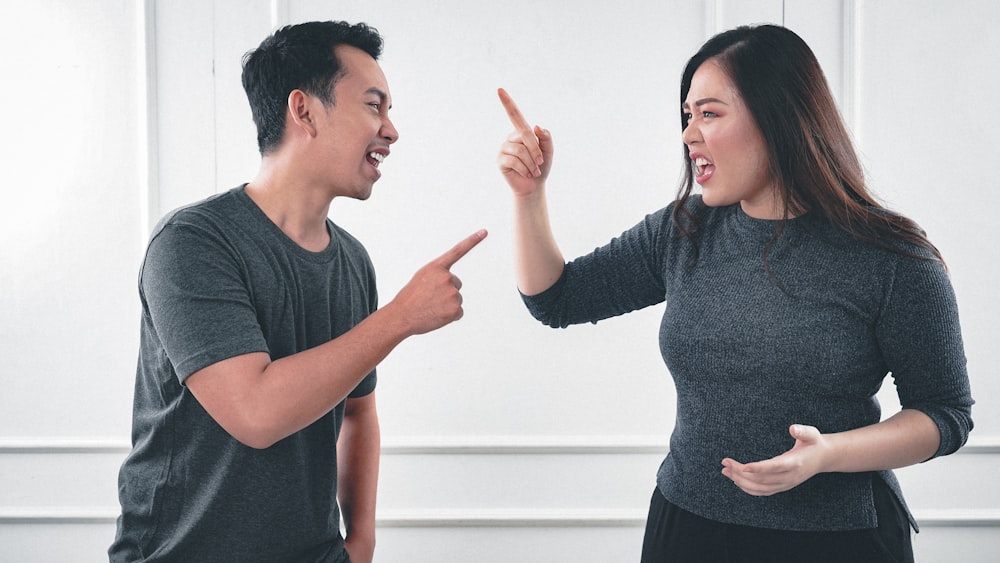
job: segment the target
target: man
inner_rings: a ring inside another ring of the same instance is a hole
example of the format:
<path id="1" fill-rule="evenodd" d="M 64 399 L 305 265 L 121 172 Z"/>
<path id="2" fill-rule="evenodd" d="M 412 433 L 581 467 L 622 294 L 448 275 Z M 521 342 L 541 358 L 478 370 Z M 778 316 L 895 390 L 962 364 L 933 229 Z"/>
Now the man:
<path id="1" fill-rule="evenodd" d="M 377 61 L 383 41 L 373 28 L 341 22 L 313 22 L 279 29 L 244 58 L 243 81 L 257 127 L 262 164 L 252 182 L 167 215 L 154 230 L 140 275 L 139 288 L 143 311 L 133 419 L 133 449 L 121 468 L 119 483 L 122 512 L 109 554 L 112 561 L 370 562 L 374 548 L 374 515 L 379 453 L 379 430 L 374 394 L 376 365 L 407 337 L 434 330 L 462 317 L 460 282 L 448 269 L 487 235 L 480 230 L 419 271 L 391 302 L 378 309 L 373 268 L 362 245 L 326 217 L 334 197 L 367 199 L 398 134 L 388 116 L 392 97 Z M 341 539 L 338 500 L 343 513 L 346 537 Z"/>

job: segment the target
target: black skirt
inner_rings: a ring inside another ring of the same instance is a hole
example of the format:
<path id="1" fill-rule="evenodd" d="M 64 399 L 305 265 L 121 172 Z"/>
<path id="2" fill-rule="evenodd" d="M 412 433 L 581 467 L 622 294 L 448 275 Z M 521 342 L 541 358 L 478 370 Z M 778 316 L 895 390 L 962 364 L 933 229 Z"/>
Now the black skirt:
<path id="1" fill-rule="evenodd" d="M 844 531 L 816 532 L 786 531 L 720 523 L 688 512 L 667 501 L 658 490 L 654 489 L 650 505 L 642 551 L 641 563 L 800 563 L 914 563 L 909 521 L 903 508 L 892 492 L 879 477 L 873 476 L 873 492 L 878 521 L 878 528 Z"/>

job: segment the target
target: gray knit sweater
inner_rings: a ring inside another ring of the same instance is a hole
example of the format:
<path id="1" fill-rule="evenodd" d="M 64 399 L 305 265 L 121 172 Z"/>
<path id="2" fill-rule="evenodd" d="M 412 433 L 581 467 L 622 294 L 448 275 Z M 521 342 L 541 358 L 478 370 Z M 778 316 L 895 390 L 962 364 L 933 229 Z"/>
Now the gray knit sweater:
<path id="1" fill-rule="evenodd" d="M 942 436 L 937 456 L 952 453 L 964 444 L 971 429 L 971 397 L 955 298 L 947 273 L 939 262 L 912 258 L 863 244 L 810 214 L 790 221 L 768 255 L 773 279 L 768 277 L 761 253 L 774 234 L 777 222 L 752 219 L 737 205 L 710 209 L 695 196 L 688 204 L 703 224 L 696 239 L 699 254 L 692 266 L 692 242 L 678 234 L 667 206 L 601 248 L 568 264 L 558 282 L 540 295 L 523 297 L 533 316 L 553 328 L 600 320 L 666 301 L 659 337 L 661 352 L 677 389 L 677 413 L 669 453 L 658 471 L 657 485 L 667 499 L 686 510 L 715 521 L 786 530 L 843 530 L 875 527 L 876 519 L 870 479 L 881 478 L 903 499 L 893 473 L 821 473 L 792 490 L 764 498 L 747 495 L 721 474 L 721 460 L 727 456 L 744 463 L 776 457 L 794 445 L 787 428 L 795 422 L 814 426 L 826 434 L 878 423 L 881 413 L 875 395 L 887 374 L 891 373 L 903 408 L 922 410 L 936 422 Z"/>

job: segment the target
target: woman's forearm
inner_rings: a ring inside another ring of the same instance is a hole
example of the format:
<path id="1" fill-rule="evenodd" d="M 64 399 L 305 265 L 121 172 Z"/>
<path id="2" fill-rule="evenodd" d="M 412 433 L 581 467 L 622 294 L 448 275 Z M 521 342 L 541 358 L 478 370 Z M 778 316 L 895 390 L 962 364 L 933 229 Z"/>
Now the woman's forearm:
<path id="1" fill-rule="evenodd" d="M 514 241 L 516 276 L 519 290 L 526 295 L 537 295 L 552 286 L 561 276 L 565 263 L 563 256 L 556 242 L 551 228 L 544 188 L 528 194 L 514 196 Z"/>
<path id="2" fill-rule="evenodd" d="M 830 447 L 823 469 L 830 472 L 860 472 L 900 468 L 925 461 L 934 456 L 940 444 L 940 434 L 937 426 L 931 418 L 922 412 L 914 409 L 905 409 L 880 423 L 853 430 L 825 435 Z"/>

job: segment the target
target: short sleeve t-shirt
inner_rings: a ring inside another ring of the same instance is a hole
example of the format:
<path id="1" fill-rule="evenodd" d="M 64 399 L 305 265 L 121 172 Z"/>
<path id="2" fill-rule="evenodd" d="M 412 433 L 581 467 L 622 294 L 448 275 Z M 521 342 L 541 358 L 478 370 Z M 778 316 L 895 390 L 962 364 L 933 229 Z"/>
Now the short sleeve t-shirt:
<path id="1" fill-rule="evenodd" d="M 209 416 L 184 385 L 186 377 L 216 362 L 247 353 L 266 352 L 274 360 L 320 345 L 347 332 L 377 308 L 376 280 L 370 259 L 360 242 L 329 220 L 330 245 L 320 252 L 306 251 L 291 240 L 253 203 L 242 186 L 171 213 L 154 229 L 140 275 L 139 288 L 142 305 L 141 339 L 134 400 L 132 449 L 119 474 L 119 492 L 122 509 L 116 540 L 109 551 L 112 561 L 336 561 L 342 552 L 336 496 L 337 441 L 344 414 L 343 402 L 312 425 L 261 451 L 237 442 Z M 358 398 L 374 391 L 377 377 L 373 370 L 349 395 Z"/>

